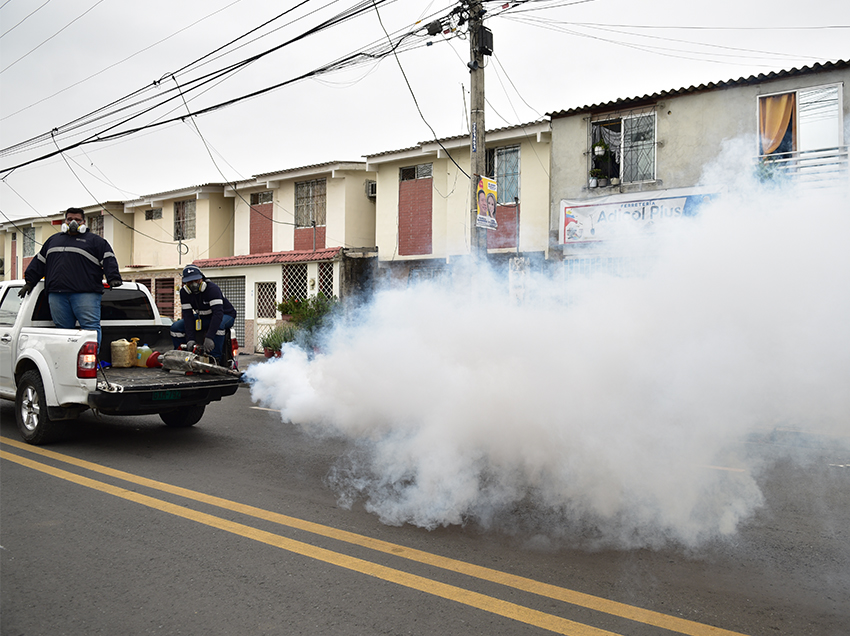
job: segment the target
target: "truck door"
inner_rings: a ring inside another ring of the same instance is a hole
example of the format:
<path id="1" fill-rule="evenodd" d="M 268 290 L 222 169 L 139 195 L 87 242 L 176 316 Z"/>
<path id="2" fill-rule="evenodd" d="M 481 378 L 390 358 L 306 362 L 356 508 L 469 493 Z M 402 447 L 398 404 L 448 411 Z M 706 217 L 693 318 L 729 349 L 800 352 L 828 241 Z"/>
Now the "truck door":
<path id="1" fill-rule="evenodd" d="M 0 388 L 5 393 L 14 391 L 13 371 L 12 367 L 15 355 L 13 338 L 14 334 L 14 326 L 23 300 L 18 295 L 21 286 L 5 286 L 0 292 Z"/>

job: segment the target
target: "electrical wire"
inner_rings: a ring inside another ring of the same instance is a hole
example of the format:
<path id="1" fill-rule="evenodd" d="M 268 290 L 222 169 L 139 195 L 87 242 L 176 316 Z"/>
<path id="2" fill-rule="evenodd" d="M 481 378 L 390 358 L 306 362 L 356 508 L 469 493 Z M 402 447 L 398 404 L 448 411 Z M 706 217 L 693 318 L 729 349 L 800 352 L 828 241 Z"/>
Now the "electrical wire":
<path id="1" fill-rule="evenodd" d="M 277 84 L 192 112 L 192 116 L 208 113 L 266 93 L 307 78 L 354 65 L 365 60 L 379 59 L 393 52 L 386 50 L 386 45 L 377 48 L 374 44 L 316 69 Z M 69 150 L 85 144 L 105 141 L 136 133 L 142 130 L 180 120 L 184 117 L 165 119 L 117 132 L 111 132 L 122 125 L 166 103 L 176 97 L 172 96 L 163 100 L 155 106 L 148 108 L 102 130 L 98 133 L 76 142 L 65 145 L 62 150 Z M 192 80 L 195 85 L 189 88 L 183 85 L 184 93 L 196 89 L 214 79 L 219 79 L 223 74 L 235 72 L 253 61 L 295 41 L 302 39 L 307 35 L 349 18 L 353 12 L 349 10 L 298 36 L 280 45 L 208 75 Z M 28 146 L 47 138 L 45 134 L 0 151 L 0 155 L 21 151 Z M 10 171 L 55 155 L 55 151 L 3 169 Z M 402 35 L 394 45 L 397 50 L 407 37 L 421 28 Z M 80 125 L 80 120 L 76 120 L 62 128 L 67 129 Z M 50 137 L 53 141 L 59 133 L 59 128 L 50 132 Z M 372 7 L 361 2 L 359 12 L 363 13 L 365 5 L 370 11 Z M 372 0 L 373 2 L 382 3 L 390 0 Z"/>
<path id="2" fill-rule="evenodd" d="M 396 52 L 397 45 L 392 47 L 392 52 L 398 65 L 421 119 L 430 130 L 436 142 L 446 153 L 448 157 L 468 179 L 471 179 L 470 175 L 463 170 L 448 150 L 437 137 L 436 132 L 423 114 L 420 106 L 399 58 Z M 372 0 L 379 22 L 389 42 L 392 46 L 392 40 L 383 23 L 376 0 Z"/>
<path id="3" fill-rule="evenodd" d="M 0 75 L 34 52 L 42 46 L 57 36 L 87 14 L 104 1 L 105 0 L 98 0 L 95 4 L 63 27 L 58 31 L 43 41 L 28 52 L 23 55 L 10 64 L 0 70 Z"/>
<path id="4" fill-rule="evenodd" d="M 29 109 L 53 98 L 94 78 L 115 67 L 120 65 L 149 50 L 167 41 L 200 23 L 236 4 L 242 0 L 233 0 L 235 1 L 199 19 L 167 36 L 104 68 L 58 91 L 9 114 L 0 117 L 0 121 L 4 121 Z"/>
<path id="5" fill-rule="evenodd" d="M 776 57 L 785 57 L 795 59 L 804 58 L 819 61 L 820 57 L 804 55 L 797 55 L 772 51 L 767 51 L 699 42 L 640 33 L 631 33 L 622 29 L 568 22 L 547 21 L 551 24 L 562 24 L 566 26 L 577 26 L 618 34 L 677 43 L 682 43 L 696 46 L 733 51 L 731 54 L 717 53 L 712 54 L 721 57 L 731 57 L 740 58 L 740 53 L 753 53 L 758 55 L 757 60 L 763 56 Z M 701 55 L 709 55 L 700 51 L 689 51 Z M 661 49 L 665 50 L 679 50 L 677 49 Z"/>
<path id="6" fill-rule="evenodd" d="M 36 13 L 45 6 L 52 0 L 46 0 L 45 2 L 28 14 L 17 23 L 13 26 L 8 29 L 0 35 L 0 40 L 4 37 L 9 33 L 19 26 L 24 22 L 30 17 Z M 8 2 L 3 4 L 0 8 L 1 9 L 6 6 Z"/>
<path id="7" fill-rule="evenodd" d="M 108 214 L 119 223 L 132 231 L 161 244 L 172 244 L 174 241 L 162 241 L 144 233 L 123 221 L 109 211 L 104 204 L 100 202 L 98 198 L 92 193 L 83 181 L 76 173 L 63 152 L 59 149 L 59 153 L 65 162 L 68 168 L 83 188 L 102 210 Z"/>
<path id="8" fill-rule="evenodd" d="M 381 58 L 391 54 L 395 55 L 401 43 L 420 28 L 402 35 L 396 43 L 391 45 L 388 51 L 386 45 L 379 47 L 373 45 L 345 56 L 325 65 L 276 84 L 190 112 L 188 116 L 196 116 L 212 112 L 267 93 L 311 77 L 356 65 L 363 62 Z M 120 131 L 115 129 L 154 109 L 150 107 L 79 141 L 67 144 L 63 147 L 23 162 L 1 169 L 8 173 L 19 168 L 56 155 L 60 150 L 68 151 L 86 144 L 103 142 L 134 134 L 147 129 L 183 120 L 186 115 L 163 119 Z M 191 90 L 197 89 L 201 80 L 205 84 L 219 77 L 223 73 L 233 72 L 259 57 L 254 56 L 236 65 L 232 65 L 215 73 L 195 80 L 196 85 Z M 34 139 L 3 150 L 0 155 L 18 151 L 28 143 L 34 143 Z M 55 140 L 59 129 L 54 129 L 50 134 L 50 139 Z M 176 97 L 171 97 L 156 105 L 161 106 Z M 303 34 L 289 41 L 290 43 L 304 37 Z M 388 0 L 371 0 L 375 3 L 380 3 Z M 190 90 L 183 85 L 182 91 L 186 92 Z M 274 47 L 275 51 L 286 44 Z M 39 136 L 44 138 L 48 133 Z M 259 55 L 267 55 L 268 51 Z"/>

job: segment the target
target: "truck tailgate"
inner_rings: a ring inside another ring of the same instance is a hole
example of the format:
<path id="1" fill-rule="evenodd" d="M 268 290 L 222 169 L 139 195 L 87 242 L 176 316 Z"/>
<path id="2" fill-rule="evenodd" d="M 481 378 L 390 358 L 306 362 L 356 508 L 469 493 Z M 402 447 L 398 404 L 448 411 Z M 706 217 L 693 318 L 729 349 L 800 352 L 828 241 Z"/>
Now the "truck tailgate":
<path id="1" fill-rule="evenodd" d="M 187 375 L 176 372 L 169 372 L 159 368 L 129 367 L 131 368 L 110 368 L 98 374 L 99 386 L 105 382 L 121 387 L 121 392 L 112 392 L 108 388 L 90 393 L 88 397 L 89 405 L 103 413 L 121 415 L 151 414 L 174 408 L 196 404 L 205 404 L 236 393 L 240 382 L 239 378 L 202 373 Z"/>

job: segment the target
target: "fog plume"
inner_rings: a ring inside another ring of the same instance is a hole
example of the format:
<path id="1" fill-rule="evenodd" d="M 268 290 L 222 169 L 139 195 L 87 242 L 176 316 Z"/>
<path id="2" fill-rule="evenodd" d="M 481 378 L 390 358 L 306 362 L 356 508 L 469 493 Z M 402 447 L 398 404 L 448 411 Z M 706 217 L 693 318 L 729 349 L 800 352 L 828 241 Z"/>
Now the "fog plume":
<path id="1" fill-rule="evenodd" d="M 746 172 L 718 166 L 706 181 L 726 184 L 715 201 L 672 232 L 657 232 L 637 249 L 644 265 L 641 275 L 595 275 L 565 280 L 560 266 L 527 275 L 522 303 L 510 296 L 506 279 L 486 268 L 458 269 L 443 281 L 377 290 L 368 305 L 351 310 L 335 325 L 317 354 L 289 346 L 281 358 L 249 368 L 253 398 L 311 434 L 350 439 L 352 451 L 334 464 L 328 480 L 346 506 L 358 501 L 388 524 L 409 523 L 428 528 L 468 523 L 520 532 L 583 536 L 616 545 L 654 545 L 670 540 L 691 546 L 732 532 L 764 501 L 757 483 L 758 458 L 742 444 L 750 433 L 782 426 L 847 436 L 850 410 L 850 211 L 846 191 L 771 189 L 740 175 Z"/>

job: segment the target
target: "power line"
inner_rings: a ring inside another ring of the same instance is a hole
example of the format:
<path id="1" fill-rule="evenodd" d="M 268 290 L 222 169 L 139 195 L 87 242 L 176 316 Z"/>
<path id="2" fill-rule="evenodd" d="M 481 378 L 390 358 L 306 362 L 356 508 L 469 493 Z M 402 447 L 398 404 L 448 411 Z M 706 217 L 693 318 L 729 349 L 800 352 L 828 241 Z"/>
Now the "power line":
<path id="1" fill-rule="evenodd" d="M 717 53 L 712 55 L 723 57 L 734 57 L 739 58 L 741 53 L 753 53 L 761 55 L 766 55 L 771 57 L 806 58 L 814 60 L 820 60 L 820 57 L 802 55 L 804 56 L 772 51 L 767 51 L 700 42 L 696 42 L 692 40 L 686 40 L 639 33 L 633 33 L 615 28 L 610 28 L 603 26 L 592 26 L 587 24 L 550 20 L 549 23 L 585 27 L 602 31 L 618 34 L 685 44 L 710 48 L 721 49 L 736 52 L 732 54 Z M 708 55 L 710 53 L 703 53 L 699 51 L 690 51 L 696 54 L 703 55 Z M 661 50 L 672 50 L 676 51 L 680 49 L 665 49 L 662 47 L 657 47 Z M 542 21 L 542 18 L 537 18 Z"/>
<path id="2" fill-rule="evenodd" d="M 179 96 L 170 97 L 152 107 L 148 108 L 81 140 L 35 158 L 1 169 L 8 172 L 56 155 L 61 151 L 66 151 L 91 143 L 99 143 L 131 135 L 144 130 L 183 120 L 187 116 L 197 116 L 215 111 L 259 96 L 305 79 L 356 65 L 363 62 L 382 58 L 396 51 L 408 36 L 425 28 L 421 27 L 404 33 L 396 44 L 391 44 L 388 51 L 386 46 L 370 45 L 327 64 L 292 78 L 258 90 L 193 111 L 188 114 L 156 121 L 132 128 L 116 131 L 119 127 L 158 107 Z M 184 92 L 194 90 L 227 73 L 235 72 L 257 59 L 296 41 L 348 18 L 338 16 L 280 45 L 220 70 L 192 80 L 196 84 L 189 88 L 183 87 Z M 50 135 L 50 139 L 54 140 L 60 131 L 56 129 L 50 132 L 17 145 L 4 149 L 0 154 L 9 154 Z M 371 10 L 371 6 L 362 2 L 356 10 L 361 13 L 366 10 Z M 390 0 L 372 0 L 379 4 Z"/>
<path id="3" fill-rule="evenodd" d="M 201 76 L 183 84 L 183 90 L 188 93 L 224 76 L 237 72 L 257 60 L 311 35 L 352 18 L 372 8 L 365 0 L 352 8 L 344 11 L 299 35 L 290 39 L 283 43 L 218 70 Z M 367 47 L 355 53 L 292 79 L 192 113 L 194 115 L 203 114 L 265 93 L 308 77 L 350 66 L 362 58 L 370 59 L 387 55 L 386 51 L 371 52 Z M 120 103 L 127 97 L 115 101 L 109 105 L 52 131 L 2 150 L 0 156 L 18 152 L 48 139 L 52 140 L 61 135 L 104 118 L 104 114 L 93 116 Z M 137 132 L 149 126 L 143 126 L 106 136 L 103 135 L 179 97 L 173 94 L 154 105 L 132 115 L 92 136 L 72 145 L 65 146 L 65 150 L 74 148 L 83 143 L 90 143 Z M 146 98 L 139 102 L 120 108 L 116 113 L 141 104 L 153 98 Z M 171 119 L 149 125 L 153 126 L 174 121 Z M 381 4 L 395 0 L 376 0 Z M 168 89 L 165 94 L 171 94 L 176 89 Z M 14 167 L 20 167 L 32 162 L 25 162 Z M 138 94 L 147 89 L 141 89 L 130 96 Z M 56 154 L 52 153 L 36 160 Z M 162 81 L 158 80 L 155 84 L 160 85 Z M 162 77 L 170 77 L 173 73 Z"/>
<path id="4" fill-rule="evenodd" d="M 77 21 L 83 17 L 104 1 L 105 0 L 98 0 L 95 4 L 63 27 L 58 31 L 43 41 L 35 47 L 13 62 L 2 69 L 0 69 L 0 74 L 1 74 L 37 50 L 42 46 L 57 36 Z"/>
<path id="5" fill-rule="evenodd" d="M 565 28 L 559 22 L 550 20 L 516 16 L 506 16 L 506 18 L 514 21 L 544 28 L 576 36 L 655 54 L 682 59 L 722 64 L 735 63 L 730 61 L 711 59 L 706 56 L 725 57 L 734 57 L 739 64 L 744 62 L 739 55 L 694 51 L 665 47 L 635 44 L 585 33 Z M 749 59 L 770 59 L 763 56 L 750 56 Z M 755 64 L 748 61 L 750 65 L 769 67 L 765 64 Z"/>
<path id="6" fill-rule="evenodd" d="M 406 85 L 410 93 L 420 117 L 429 129 L 434 137 L 434 139 L 446 153 L 449 158 L 468 179 L 471 179 L 470 175 L 459 165 L 451 154 L 437 137 L 436 131 L 427 120 L 423 114 L 415 94 L 396 52 L 396 48 L 403 40 L 399 40 L 391 49 L 397 63 L 404 79 Z M 375 12 L 377 16 L 382 29 L 391 45 L 392 45 L 392 40 L 384 25 L 379 12 L 376 0 L 372 0 L 375 8 Z"/>
<path id="7" fill-rule="evenodd" d="M 0 117 L 0 121 L 4 121 L 35 106 L 51 99 L 102 74 L 107 71 L 126 62 L 135 57 L 163 43 L 215 15 L 242 1 L 240 0 L 233 0 L 235 1 L 201 18 L 165 37 L 106 67 L 56 92 L 26 106 L 10 114 Z"/>
<path id="8" fill-rule="evenodd" d="M 51 0 L 47 0 L 38 7 L 23 18 L 17 23 L 13 26 L 8 29 L 0 35 L 0 39 L 5 36 L 19 26 L 24 22 L 30 17 L 36 13 L 42 8 L 51 2 Z M 1 10 L 8 2 L 0 6 Z"/>

